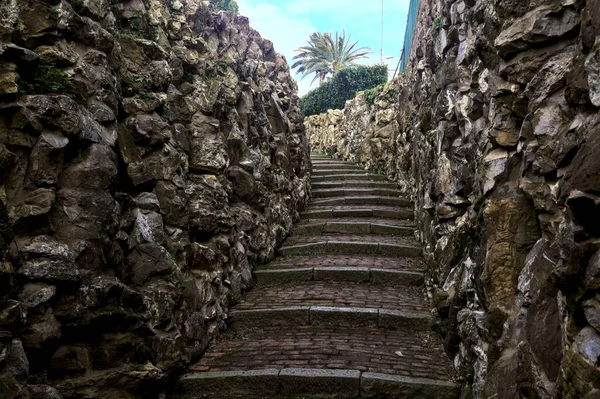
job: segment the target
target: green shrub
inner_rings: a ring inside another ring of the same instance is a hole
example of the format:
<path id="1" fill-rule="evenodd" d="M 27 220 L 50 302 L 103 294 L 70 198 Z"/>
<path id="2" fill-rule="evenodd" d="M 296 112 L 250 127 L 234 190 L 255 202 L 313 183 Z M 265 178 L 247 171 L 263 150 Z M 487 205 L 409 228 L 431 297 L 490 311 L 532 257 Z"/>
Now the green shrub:
<path id="1" fill-rule="evenodd" d="M 239 9 L 238 5 L 235 0 L 210 0 L 209 5 L 212 10 L 216 11 L 220 10 L 237 12 Z"/>
<path id="2" fill-rule="evenodd" d="M 365 90 L 364 92 L 365 96 L 365 101 L 370 105 L 374 105 L 376 97 L 382 92 L 384 87 L 385 87 L 385 84 L 381 84 L 373 88 Z"/>
<path id="3" fill-rule="evenodd" d="M 342 109 L 346 101 L 355 97 L 357 92 L 373 88 L 381 84 L 386 84 L 388 73 L 386 65 L 376 65 L 374 66 L 356 66 L 344 69 L 337 73 L 330 79 L 317 88 L 311 91 L 301 98 L 300 102 L 302 110 L 306 116 L 318 114 L 325 112 L 330 109 Z"/>
<path id="4" fill-rule="evenodd" d="M 69 75 L 61 69 L 56 67 L 53 63 L 41 62 L 36 62 L 25 68 L 20 73 L 20 79 L 19 85 L 21 94 L 61 94 L 73 96 L 75 92 L 75 88 L 70 79 Z"/>

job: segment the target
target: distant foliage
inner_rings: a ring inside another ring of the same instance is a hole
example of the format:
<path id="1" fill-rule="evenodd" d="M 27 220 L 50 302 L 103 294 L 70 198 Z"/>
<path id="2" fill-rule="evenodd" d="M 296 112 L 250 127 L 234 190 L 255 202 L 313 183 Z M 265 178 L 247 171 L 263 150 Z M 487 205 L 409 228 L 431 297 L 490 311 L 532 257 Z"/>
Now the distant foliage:
<path id="1" fill-rule="evenodd" d="M 357 66 L 344 69 L 339 72 L 319 87 L 311 91 L 301 98 L 301 106 L 305 116 L 308 116 L 323 113 L 330 109 L 342 109 L 347 100 L 354 98 L 357 92 L 374 88 L 387 82 L 388 73 L 386 65 L 377 65 L 373 66 Z"/>
<path id="2" fill-rule="evenodd" d="M 373 88 L 369 89 L 368 89 L 364 91 L 366 104 L 373 105 L 377 96 L 382 92 L 385 86 L 385 84 L 381 84 Z"/>
<path id="3" fill-rule="evenodd" d="M 210 0 L 210 8 L 215 11 L 223 10 L 224 11 L 233 11 L 237 12 L 239 9 L 238 5 L 235 0 Z"/>

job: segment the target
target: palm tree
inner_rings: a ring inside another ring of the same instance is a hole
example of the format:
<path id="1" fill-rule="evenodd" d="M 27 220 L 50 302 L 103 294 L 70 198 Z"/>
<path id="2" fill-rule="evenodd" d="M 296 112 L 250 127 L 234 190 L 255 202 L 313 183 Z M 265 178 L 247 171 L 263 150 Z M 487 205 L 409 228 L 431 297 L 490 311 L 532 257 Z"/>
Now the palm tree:
<path id="1" fill-rule="evenodd" d="M 313 82 L 318 79 L 321 84 L 329 74 L 333 75 L 344 68 L 354 64 L 356 60 L 367 57 L 371 50 L 369 47 L 365 47 L 355 48 L 358 42 L 350 43 L 350 36 L 346 38 L 345 30 L 341 35 L 335 32 L 335 39 L 330 32 L 323 33 L 317 32 L 311 34 L 307 46 L 302 46 L 295 50 L 298 54 L 292 58 L 297 61 L 290 67 L 293 69 L 298 67 L 297 73 L 302 73 L 302 79 L 311 74 L 316 73 Z"/>

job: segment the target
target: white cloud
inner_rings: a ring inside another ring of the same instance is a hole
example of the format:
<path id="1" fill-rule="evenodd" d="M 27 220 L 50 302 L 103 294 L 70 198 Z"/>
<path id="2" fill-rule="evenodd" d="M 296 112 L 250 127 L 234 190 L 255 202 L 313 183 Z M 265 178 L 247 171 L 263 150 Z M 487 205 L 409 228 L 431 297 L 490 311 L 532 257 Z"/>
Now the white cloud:
<path id="1" fill-rule="evenodd" d="M 303 16 L 292 16 L 288 14 L 280 7 L 276 5 L 265 3 L 260 3 L 256 5 L 250 5 L 247 0 L 237 0 L 240 9 L 240 13 L 248 17 L 250 21 L 250 25 L 259 32 L 263 37 L 272 41 L 276 51 L 284 55 L 291 66 L 292 56 L 293 58 L 295 49 L 305 44 L 308 37 L 317 30 L 312 24 L 308 18 Z M 300 96 L 304 94 L 309 90 L 311 78 L 309 77 L 299 82 L 299 76 L 294 76 L 298 80 Z"/>

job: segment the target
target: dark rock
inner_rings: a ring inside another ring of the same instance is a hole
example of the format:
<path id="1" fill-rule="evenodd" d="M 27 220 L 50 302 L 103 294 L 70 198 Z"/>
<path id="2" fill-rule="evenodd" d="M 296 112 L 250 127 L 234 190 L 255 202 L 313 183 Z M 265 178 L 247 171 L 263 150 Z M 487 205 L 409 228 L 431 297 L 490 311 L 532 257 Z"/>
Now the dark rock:
<path id="1" fill-rule="evenodd" d="M 498 50 L 500 56 L 506 58 L 515 53 L 522 51 L 540 44 L 555 41 L 576 32 L 579 27 L 580 21 L 579 14 L 572 10 L 566 8 L 557 10 L 556 6 L 549 5 L 539 7 L 527 13 L 518 19 L 506 29 L 501 32 L 495 40 L 495 44 Z"/>
<path id="2" fill-rule="evenodd" d="M 167 250 L 160 245 L 155 243 L 146 243 L 137 246 L 127 258 L 128 270 L 128 279 L 135 284 L 140 285 L 144 283 L 152 277 L 168 274 L 178 267 Z"/>

